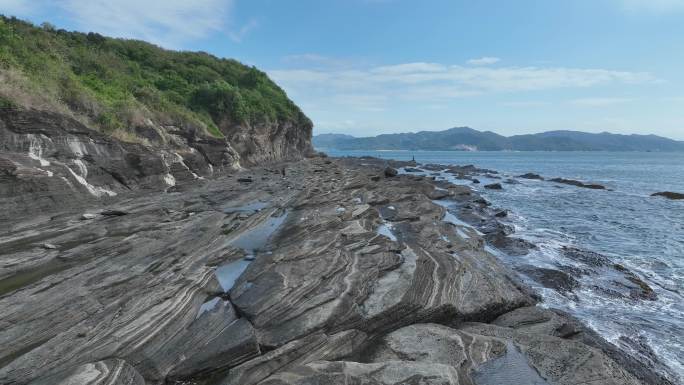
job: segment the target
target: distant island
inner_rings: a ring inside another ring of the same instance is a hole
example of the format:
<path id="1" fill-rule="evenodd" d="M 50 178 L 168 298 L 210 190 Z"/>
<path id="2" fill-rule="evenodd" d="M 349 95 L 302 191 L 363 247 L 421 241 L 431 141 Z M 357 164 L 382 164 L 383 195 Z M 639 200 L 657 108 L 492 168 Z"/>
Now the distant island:
<path id="1" fill-rule="evenodd" d="M 313 138 L 313 145 L 319 149 L 358 150 L 424 150 L 469 151 L 644 151 L 663 152 L 684 151 L 684 142 L 653 135 L 625 135 L 606 133 L 589 133 L 574 131 L 553 131 L 535 134 L 519 135 L 507 137 L 488 131 L 480 131 L 466 127 L 458 127 L 443 131 L 423 131 L 415 133 L 385 134 L 372 137 L 359 138 L 342 134 L 321 134 Z"/>

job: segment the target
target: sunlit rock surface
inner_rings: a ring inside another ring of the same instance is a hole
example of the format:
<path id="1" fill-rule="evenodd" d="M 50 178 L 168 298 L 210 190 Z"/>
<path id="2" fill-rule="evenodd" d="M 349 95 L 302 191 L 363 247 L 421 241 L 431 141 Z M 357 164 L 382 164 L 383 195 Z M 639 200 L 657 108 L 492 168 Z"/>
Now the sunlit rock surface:
<path id="1" fill-rule="evenodd" d="M 385 162 L 369 159 L 313 159 L 254 168 L 215 178 L 177 180 L 177 186 L 149 191 L 132 190 L 109 197 L 89 198 L 63 206 L 47 206 L 41 214 L 1 218 L 0 253 L 0 384 L 55 383 L 78 377 L 89 383 L 144 383 L 297 384 L 330 384 L 345 380 L 371 384 L 487 384 L 502 376 L 534 376 L 534 383 L 563 384 L 656 384 L 658 377 L 634 376 L 645 368 L 631 366 L 596 335 L 577 338 L 575 321 L 534 312 L 536 300 L 531 291 L 487 250 L 482 233 L 449 213 L 442 201 L 482 208 L 481 199 L 466 187 L 439 185 L 428 177 L 404 175 L 384 177 Z M 96 382 L 116 372 L 123 373 L 109 382 Z"/>

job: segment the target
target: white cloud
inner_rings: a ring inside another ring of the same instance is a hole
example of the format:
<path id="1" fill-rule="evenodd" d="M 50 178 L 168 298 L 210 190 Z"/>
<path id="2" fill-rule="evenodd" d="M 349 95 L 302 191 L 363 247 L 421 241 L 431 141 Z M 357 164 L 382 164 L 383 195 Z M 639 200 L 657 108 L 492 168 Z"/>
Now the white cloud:
<path id="1" fill-rule="evenodd" d="M 211 33 L 223 30 L 226 18 L 233 4 L 233 0 L 197 0 L 193 1 L 181 0 L 90 0 L 86 1 L 78 0 L 62 0 L 57 3 L 82 30 L 96 31 L 106 35 L 129 38 L 136 38 L 154 42 L 161 45 L 174 47 L 184 42 L 204 37 Z"/>
<path id="2" fill-rule="evenodd" d="M 471 65 L 478 66 L 483 66 L 492 65 L 497 63 L 501 61 L 501 59 L 497 57 L 482 57 L 480 58 L 468 60 L 467 64 Z"/>
<path id="3" fill-rule="evenodd" d="M 229 36 L 233 41 L 237 43 L 241 43 L 248 34 L 252 31 L 259 27 L 259 22 L 255 19 L 251 19 L 243 26 L 238 30 L 234 32 L 229 32 Z"/>
<path id="4" fill-rule="evenodd" d="M 235 0 L 112 0 L 0 0 L 0 11 L 15 14 L 23 17 L 32 16 L 44 16 L 51 13 L 58 14 L 71 21 L 79 30 L 96 32 L 110 36 L 145 40 L 170 48 L 178 48 L 188 42 L 206 37 L 213 33 L 224 32 L 232 39 L 238 41 L 243 39 L 245 35 L 256 27 L 255 21 L 251 21 L 235 32 L 227 32 L 230 26 L 228 22 Z"/>
<path id="5" fill-rule="evenodd" d="M 572 100 L 569 102 L 572 104 L 585 107 L 602 107 L 621 104 L 627 103 L 632 101 L 635 99 L 627 98 L 617 98 L 605 97 L 603 98 L 584 98 Z"/>
<path id="6" fill-rule="evenodd" d="M 356 100 L 360 99 L 359 94 L 377 101 L 381 108 L 382 101 L 393 100 L 409 100 L 440 101 L 480 94 L 492 93 L 546 90 L 568 88 L 584 88 L 602 85 L 654 83 L 658 80 L 648 73 L 619 71 L 603 69 L 588 69 L 557 67 L 542 68 L 534 67 L 514 67 L 494 68 L 451 66 L 434 63 L 406 63 L 397 65 L 358 69 L 310 69 L 276 70 L 268 72 L 272 78 L 280 84 L 296 99 L 310 99 L 328 98 L 343 94 L 357 95 Z"/>

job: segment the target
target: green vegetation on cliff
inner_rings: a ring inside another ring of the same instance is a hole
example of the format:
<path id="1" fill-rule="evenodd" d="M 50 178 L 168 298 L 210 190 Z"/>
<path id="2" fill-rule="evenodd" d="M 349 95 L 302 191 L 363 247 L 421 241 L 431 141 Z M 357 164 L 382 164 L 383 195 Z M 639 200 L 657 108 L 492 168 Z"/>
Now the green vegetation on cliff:
<path id="1" fill-rule="evenodd" d="M 18 19 L 0 16 L 0 107 L 14 106 L 52 110 L 70 114 L 105 132 L 125 137 L 131 135 L 130 128 L 143 124 L 148 119 L 168 125 L 194 125 L 202 127 L 215 136 L 222 136 L 219 128 L 242 123 L 256 124 L 288 121 L 310 124 L 307 118 L 285 93 L 262 72 L 230 59 L 220 59 L 206 53 L 169 51 L 141 41 L 108 38 L 94 33 L 83 33 L 58 30 L 48 24 L 38 27 Z"/>

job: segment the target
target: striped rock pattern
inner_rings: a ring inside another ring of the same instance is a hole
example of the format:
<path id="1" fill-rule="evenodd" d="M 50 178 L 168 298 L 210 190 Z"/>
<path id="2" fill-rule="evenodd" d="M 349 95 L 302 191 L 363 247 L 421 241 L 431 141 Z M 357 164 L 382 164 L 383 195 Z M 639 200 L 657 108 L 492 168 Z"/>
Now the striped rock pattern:
<path id="1" fill-rule="evenodd" d="M 179 185 L 165 192 L 120 194 L 107 208 L 87 201 L 76 211 L 71 206 L 28 218 L 0 223 L 5 230 L 0 238 L 0 383 L 13 385 L 44 381 L 111 381 L 103 383 L 158 384 L 218 383 L 227 385 L 356 383 L 363 384 L 482 384 L 500 359 L 508 359 L 536 372 L 549 384 L 566 384 L 586 380 L 613 385 L 612 377 L 631 385 L 639 383 L 599 349 L 542 327 L 527 333 L 513 323 L 492 325 L 518 309 L 533 306 L 536 300 L 516 276 L 485 250 L 483 238 L 474 230 L 449 219 L 446 209 L 432 200 L 443 198 L 470 205 L 481 199 L 467 188 L 434 183 L 430 178 L 403 175 L 385 178 L 385 162 L 365 159 L 331 160 L 319 158 L 274 167 L 248 170 L 234 176 Z M 246 271 L 218 279 L 216 271 L 238 262 Z"/>

